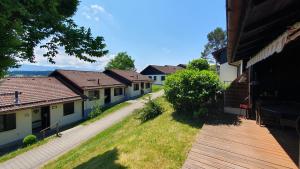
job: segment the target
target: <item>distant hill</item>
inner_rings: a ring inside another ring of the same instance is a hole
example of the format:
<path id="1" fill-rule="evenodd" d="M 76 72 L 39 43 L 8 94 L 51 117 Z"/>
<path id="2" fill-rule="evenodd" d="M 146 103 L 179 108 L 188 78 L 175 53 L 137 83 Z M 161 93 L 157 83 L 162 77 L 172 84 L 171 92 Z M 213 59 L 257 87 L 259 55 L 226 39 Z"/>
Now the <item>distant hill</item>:
<path id="1" fill-rule="evenodd" d="M 34 77 L 41 76 L 47 76 L 53 71 L 10 71 L 8 74 L 9 77 L 13 77 L 12 76 L 17 77 L 21 77 L 36 76 Z"/>

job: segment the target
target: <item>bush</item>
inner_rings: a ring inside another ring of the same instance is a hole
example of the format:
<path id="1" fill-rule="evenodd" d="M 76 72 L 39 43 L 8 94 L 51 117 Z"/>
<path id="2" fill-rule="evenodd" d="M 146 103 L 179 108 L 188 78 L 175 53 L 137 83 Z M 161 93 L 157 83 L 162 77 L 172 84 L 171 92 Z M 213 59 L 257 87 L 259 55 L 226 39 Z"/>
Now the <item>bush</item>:
<path id="1" fill-rule="evenodd" d="M 211 67 L 210 66 L 207 60 L 201 58 L 199 59 L 195 59 L 189 62 L 187 66 L 187 69 L 195 70 L 199 70 L 199 71 L 203 70 L 207 70 Z"/>
<path id="2" fill-rule="evenodd" d="M 207 115 L 208 113 L 208 109 L 205 107 L 203 107 L 198 110 L 193 112 L 193 116 L 196 118 L 201 118 Z"/>
<path id="3" fill-rule="evenodd" d="M 201 107 L 205 107 L 209 103 L 214 102 L 216 94 L 221 88 L 221 86 L 218 77 L 214 72 L 206 70 L 201 71 L 193 70 L 184 70 L 168 76 L 165 82 L 165 87 L 164 85 L 165 93 L 166 97 L 169 102 L 172 103 L 175 109 L 180 112 L 188 112 L 192 114 L 195 111 L 200 110 Z"/>
<path id="4" fill-rule="evenodd" d="M 163 108 L 155 101 L 154 101 L 149 98 L 149 100 L 146 104 L 144 108 L 139 111 L 139 118 L 142 122 L 146 122 L 147 121 L 153 119 L 161 114 L 162 114 L 163 110 Z"/>
<path id="5" fill-rule="evenodd" d="M 103 111 L 102 110 L 101 106 L 94 106 L 91 112 L 88 114 L 88 118 L 91 119 L 96 117 L 100 115 L 100 113 L 101 115 Z"/>
<path id="6" fill-rule="evenodd" d="M 30 135 L 26 136 L 23 140 L 23 144 L 24 146 L 28 146 L 33 144 L 37 142 L 37 137 L 34 135 Z"/>

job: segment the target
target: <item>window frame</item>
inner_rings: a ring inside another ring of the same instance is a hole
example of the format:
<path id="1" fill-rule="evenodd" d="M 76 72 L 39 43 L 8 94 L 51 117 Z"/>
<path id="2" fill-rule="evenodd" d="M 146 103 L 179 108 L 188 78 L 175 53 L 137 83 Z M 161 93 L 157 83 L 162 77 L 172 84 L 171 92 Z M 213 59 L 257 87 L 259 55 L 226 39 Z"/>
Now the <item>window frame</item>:
<path id="1" fill-rule="evenodd" d="M 165 76 L 161 76 L 161 81 L 165 81 Z"/>
<path id="2" fill-rule="evenodd" d="M 119 87 L 120 88 L 114 88 L 114 96 L 119 96 L 124 95 L 124 93 L 123 88 Z M 121 91 L 121 92 L 120 93 L 120 91 Z"/>
<path id="3" fill-rule="evenodd" d="M 0 132 L 3 132 L 12 130 L 16 129 L 16 113 L 12 113 L 14 114 L 8 114 L 0 115 L 1 120 L 2 118 L 2 122 L 3 126 L 1 130 L 0 128 Z M 12 120 L 13 118 L 13 122 Z"/>
<path id="4" fill-rule="evenodd" d="M 66 116 L 71 115 L 75 113 L 75 103 L 73 102 L 67 102 L 69 103 L 64 103 L 63 106 L 63 116 Z M 71 106 L 67 108 L 71 108 L 73 110 L 70 112 L 66 112 L 67 107 L 65 106 Z M 72 105 L 72 106 L 69 105 L 73 104 Z"/>
<path id="5" fill-rule="evenodd" d="M 133 90 L 136 91 L 138 91 L 140 89 L 140 85 L 137 83 L 136 82 L 133 86 Z"/>
<path id="6" fill-rule="evenodd" d="M 156 81 L 157 80 L 157 76 L 153 76 L 153 80 Z"/>
<path id="7" fill-rule="evenodd" d="M 149 89 L 151 87 L 150 83 L 146 83 L 145 87 L 146 85 L 146 89 Z"/>
<path id="8" fill-rule="evenodd" d="M 148 78 L 152 79 L 152 76 L 148 76 Z"/>
<path id="9" fill-rule="evenodd" d="M 100 91 L 98 90 L 90 90 L 89 89 L 88 94 L 89 101 L 99 100 L 100 98 Z M 91 94 L 92 93 L 94 94 Z M 94 96 L 91 96 L 92 95 Z"/>

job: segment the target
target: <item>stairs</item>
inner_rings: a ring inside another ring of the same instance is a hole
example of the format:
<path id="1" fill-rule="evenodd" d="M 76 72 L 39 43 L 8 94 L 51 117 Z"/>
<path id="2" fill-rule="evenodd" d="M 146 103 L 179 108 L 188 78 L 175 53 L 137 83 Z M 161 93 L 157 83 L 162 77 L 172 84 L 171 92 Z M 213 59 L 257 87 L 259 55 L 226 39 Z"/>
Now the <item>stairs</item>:
<path id="1" fill-rule="evenodd" d="M 245 98 L 247 98 L 249 94 L 248 85 L 248 72 L 245 72 L 234 80 L 231 84 L 226 90 L 224 94 L 224 107 L 239 108 L 241 103 L 245 103 Z"/>

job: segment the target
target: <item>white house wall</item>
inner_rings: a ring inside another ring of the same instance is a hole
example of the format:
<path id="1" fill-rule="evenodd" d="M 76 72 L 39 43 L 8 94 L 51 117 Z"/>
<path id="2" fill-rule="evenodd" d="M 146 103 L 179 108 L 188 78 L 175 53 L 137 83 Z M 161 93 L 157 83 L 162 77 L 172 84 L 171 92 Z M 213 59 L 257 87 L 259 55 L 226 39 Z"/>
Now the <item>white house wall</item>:
<path id="1" fill-rule="evenodd" d="M 123 100 L 124 100 L 125 96 L 125 88 L 121 88 L 123 89 L 123 94 L 118 96 L 114 96 L 114 89 L 116 88 L 111 88 L 111 102 L 114 103 L 119 102 Z"/>
<path id="2" fill-rule="evenodd" d="M 59 125 L 62 126 L 66 125 L 71 124 L 78 121 L 82 119 L 82 101 L 80 100 L 76 101 L 74 101 L 74 113 L 66 116 L 63 115 L 63 104 L 59 104 L 51 105 L 50 108 L 50 124 L 52 129 L 54 129 L 57 122 L 59 122 Z"/>
<path id="3" fill-rule="evenodd" d="M 14 113 L 16 113 L 16 129 L 11 130 L 2 132 L 0 132 L 0 145 L 8 144 L 8 143 L 22 139 L 28 135 L 32 133 L 32 113 L 31 109 L 23 109 L 25 110 L 21 110 L 13 112 Z"/>
<path id="4" fill-rule="evenodd" d="M 100 91 L 100 98 L 98 100 L 94 100 L 90 101 L 88 98 L 85 102 L 84 100 L 84 111 L 87 112 L 91 111 L 94 108 L 92 107 L 99 106 L 103 106 L 104 104 L 104 99 L 105 101 L 104 94 L 104 89 L 96 89 Z M 85 90 L 84 93 L 84 95 L 88 96 L 88 90 Z"/>
<path id="5" fill-rule="evenodd" d="M 162 78 L 160 77 L 165 76 L 166 79 L 166 75 L 164 74 L 159 74 L 161 75 L 144 75 L 150 77 L 151 76 L 152 78 L 151 79 L 153 80 L 153 84 L 159 85 L 163 85 L 164 83 L 165 82 L 160 79 Z M 154 80 L 154 76 L 156 76 L 156 80 Z"/>
<path id="6" fill-rule="evenodd" d="M 128 91 L 127 96 L 131 98 L 136 97 L 140 95 L 141 95 L 141 87 L 140 83 L 138 83 L 139 85 L 139 90 L 136 90 L 135 92 L 134 88 L 134 84 L 135 84 L 137 83 L 133 83 L 131 84 L 133 85 L 129 86 L 128 87 L 127 93 Z"/>
<path id="7" fill-rule="evenodd" d="M 225 83 L 229 83 L 233 81 L 237 78 L 237 68 L 236 66 L 232 66 L 228 64 L 228 62 L 225 63 L 220 65 L 220 81 Z"/>
<path id="8" fill-rule="evenodd" d="M 141 95 L 141 83 L 132 83 L 132 85 L 127 87 L 125 90 L 126 92 L 126 96 L 130 98 L 132 98 L 137 97 Z M 146 86 L 147 82 L 144 82 L 144 94 L 150 93 L 152 91 L 151 87 L 152 85 L 150 82 L 150 88 L 146 89 Z M 134 91 L 134 84 L 139 84 L 139 90 Z"/>

